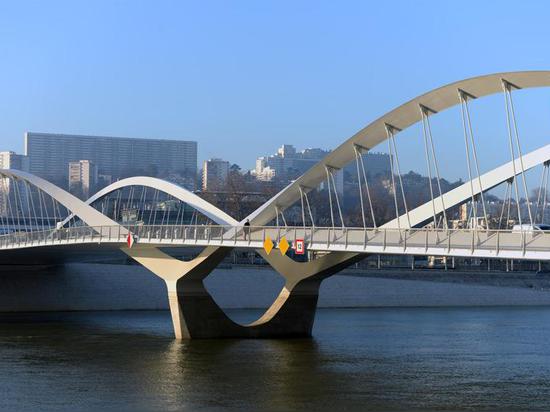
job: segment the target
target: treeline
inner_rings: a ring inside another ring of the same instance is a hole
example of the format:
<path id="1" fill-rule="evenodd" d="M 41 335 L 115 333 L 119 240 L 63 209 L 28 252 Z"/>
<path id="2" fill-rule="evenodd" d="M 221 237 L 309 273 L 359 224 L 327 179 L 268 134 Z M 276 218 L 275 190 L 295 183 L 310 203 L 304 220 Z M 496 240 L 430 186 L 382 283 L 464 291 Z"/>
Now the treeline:
<path id="1" fill-rule="evenodd" d="M 205 192 L 200 195 L 238 220 L 243 219 L 267 201 L 285 186 L 285 182 L 274 181 L 268 182 L 260 182 L 248 173 L 243 175 L 237 168 L 232 168 L 225 185 L 221 190 L 214 192 Z M 369 192 L 377 225 L 395 218 L 395 203 L 390 174 L 382 174 L 369 178 Z M 409 210 L 414 208 L 430 200 L 429 178 L 412 171 L 402 176 L 403 188 Z M 358 183 L 354 182 L 344 183 L 343 195 L 339 196 L 345 226 L 359 226 L 363 225 Z M 323 226 L 331 224 L 329 192 L 323 186 L 308 193 L 308 198 L 316 226 Z M 289 225 L 303 225 L 300 200 L 294 205 L 285 210 L 285 218 Z M 366 187 L 363 183 L 363 191 L 366 221 L 368 226 L 374 226 L 366 191 Z M 441 189 L 444 193 L 462 184 L 462 181 L 450 182 L 442 178 L 440 182 Z M 405 213 L 405 208 L 403 204 L 399 179 L 395 177 L 397 188 L 398 208 L 400 214 Z M 339 216 L 334 195 L 332 192 L 333 210 L 336 224 L 340 224 Z M 435 197 L 439 194 L 436 178 L 431 180 Z M 310 224 L 309 211 L 306 216 L 306 224 Z M 456 214 L 458 210 L 451 210 L 447 215 Z"/>

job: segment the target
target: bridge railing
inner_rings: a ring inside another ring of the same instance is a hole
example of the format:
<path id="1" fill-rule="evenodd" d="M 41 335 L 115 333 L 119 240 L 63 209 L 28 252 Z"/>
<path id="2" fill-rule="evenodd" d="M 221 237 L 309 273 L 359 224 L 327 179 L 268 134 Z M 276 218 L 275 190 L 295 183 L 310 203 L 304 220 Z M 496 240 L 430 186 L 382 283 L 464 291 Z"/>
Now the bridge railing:
<path id="1" fill-rule="evenodd" d="M 518 252 L 523 255 L 528 252 L 550 252 L 550 232 L 537 230 L 512 231 L 507 230 L 459 229 L 445 229 L 423 228 L 416 229 L 364 228 L 304 227 L 284 227 L 262 226 L 256 227 L 200 225 L 145 225 L 141 226 L 108 226 L 90 227 L 86 226 L 27 232 L 17 232 L 0 236 L 0 248 L 10 248 L 75 243 L 106 242 L 125 243 L 129 231 L 138 243 L 165 244 L 188 246 L 196 245 L 201 246 L 211 245 L 240 247 L 261 248 L 268 237 L 277 245 L 285 238 L 292 246 L 297 239 L 302 239 L 307 249 L 323 251 L 340 251 L 374 253 L 445 254 L 475 255 L 476 252 L 489 252 L 496 257 L 506 251 Z"/>
<path id="2" fill-rule="evenodd" d="M 189 245 L 216 245 L 260 248 L 268 237 L 277 245 L 284 237 L 291 245 L 298 239 L 303 239 L 307 248 L 314 250 L 367 251 L 375 250 L 379 253 L 427 253 L 431 252 L 449 254 L 468 251 L 472 254 L 477 251 L 490 251 L 495 255 L 507 250 L 524 252 L 531 251 L 550 251 L 550 232 L 537 230 L 512 231 L 508 230 L 464 229 L 438 229 L 430 228 L 408 229 L 382 228 L 357 228 L 252 226 L 248 228 L 232 226 L 189 225 L 191 226 L 143 226 L 129 228 L 139 241 L 154 243 L 181 243 Z"/>
<path id="3" fill-rule="evenodd" d="M 287 240 L 292 242 L 297 239 L 303 239 L 307 248 L 318 250 L 366 251 L 375 249 L 381 253 L 406 253 L 412 251 L 419 253 L 435 252 L 449 254 L 455 251 L 470 251 L 472 254 L 477 251 L 492 251 L 496 255 L 503 251 L 540 252 L 550 252 L 550 232 L 537 230 L 512 231 L 508 230 L 462 229 L 445 229 L 423 228 L 416 229 L 372 228 L 317 228 L 288 227 L 284 228 L 265 228 L 252 230 L 251 235 L 252 241 L 268 236 L 277 242 L 284 236 Z"/>
<path id="4" fill-rule="evenodd" d="M 109 241 L 113 241 L 122 242 L 126 240 L 127 232 L 122 226 L 102 226 L 94 227 L 86 226 L 76 227 L 55 229 L 51 229 L 40 231 L 29 231 L 15 232 L 0 236 L 0 248 L 33 247 L 33 246 L 63 244 L 71 243 L 79 243 Z"/>
<path id="5" fill-rule="evenodd" d="M 181 243 L 189 245 L 205 245 L 214 244 L 224 246 L 261 247 L 268 236 L 276 245 L 284 238 L 292 244 L 298 239 L 304 240 L 306 247 L 313 250 L 372 251 L 373 249 L 380 253 L 439 253 L 449 254 L 482 251 L 490 251 L 495 255 L 507 250 L 524 252 L 531 251 L 550 251 L 550 233 L 538 230 L 524 231 L 470 229 L 438 229 L 430 228 L 408 229 L 382 228 L 360 228 L 251 226 L 250 228 L 230 226 L 187 225 L 189 226 L 139 226 L 129 229 L 139 241 L 154 243 Z"/>

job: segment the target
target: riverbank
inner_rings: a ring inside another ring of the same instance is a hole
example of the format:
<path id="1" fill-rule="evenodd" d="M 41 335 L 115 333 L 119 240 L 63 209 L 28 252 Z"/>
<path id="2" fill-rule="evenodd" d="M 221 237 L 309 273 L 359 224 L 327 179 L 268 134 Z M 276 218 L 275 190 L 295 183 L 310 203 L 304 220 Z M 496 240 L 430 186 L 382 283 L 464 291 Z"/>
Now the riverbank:
<path id="1" fill-rule="evenodd" d="M 458 272 L 435 270 L 356 270 L 350 269 L 323 281 L 318 306 L 327 308 L 350 307 L 401 307 L 550 305 L 550 280 L 548 274 L 505 272 Z M 4 270 L 0 276 L 0 312 L 22 311 L 139 310 L 159 310 L 168 308 L 166 291 L 164 283 L 145 269 L 136 265 L 94 264 L 74 264 L 53 268 L 37 268 L 33 267 Z M 234 265 L 217 268 L 205 281 L 206 286 L 220 305 L 225 308 L 266 308 L 272 303 L 283 285 L 283 279 L 268 267 Z"/>

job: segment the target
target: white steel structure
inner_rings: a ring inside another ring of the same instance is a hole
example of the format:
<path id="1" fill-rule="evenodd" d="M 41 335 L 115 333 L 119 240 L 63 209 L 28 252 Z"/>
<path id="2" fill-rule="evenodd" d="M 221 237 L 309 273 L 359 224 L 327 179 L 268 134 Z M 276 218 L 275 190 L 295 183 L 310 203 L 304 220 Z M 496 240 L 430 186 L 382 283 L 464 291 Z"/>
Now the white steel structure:
<path id="1" fill-rule="evenodd" d="M 396 218 L 377 228 L 307 227 L 294 227 L 250 226 L 250 236 L 245 236 L 243 226 L 230 216 L 193 193 L 173 183 L 150 177 L 133 177 L 118 181 L 98 192 L 84 204 L 75 202 L 73 196 L 43 180 L 24 172 L 1 170 L 0 175 L 25 180 L 45 191 L 56 188 L 49 193 L 57 201 L 80 211 L 71 214 L 51 230 L 20 232 L 0 237 L 0 249 L 83 243 L 106 243 L 125 244 L 129 233 L 133 233 L 139 244 L 159 246 L 208 246 L 262 249 L 264 242 L 268 237 L 278 244 L 283 237 L 292 243 L 297 239 L 304 239 L 308 250 L 330 252 L 346 252 L 376 254 L 400 254 L 550 260 L 550 233 L 543 231 L 478 230 L 425 228 L 410 229 L 404 227 L 405 217 L 401 216 L 401 229 Z M 215 225 L 145 225 L 124 227 L 88 206 L 118 190 L 134 186 L 149 187 L 166 193 L 184 202 L 212 220 Z M 471 195 L 469 186 L 474 185 L 474 195 L 481 194 L 481 188 L 488 190 L 514 177 L 518 172 L 520 159 L 516 159 L 514 163 L 510 162 L 482 175 L 479 180 L 469 181 L 435 199 L 437 213 L 443 212 L 441 204 L 451 207 L 464 203 Z M 550 161 L 550 144 L 523 156 L 523 168 L 527 170 Z M 433 216 L 432 203 L 426 203 L 408 212 L 412 227 L 428 222 Z M 67 223 L 80 212 L 88 226 L 66 228 Z"/>
<path id="2" fill-rule="evenodd" d="M 167 285 L 175 333 L 177 338 L 306 336 L 311 333 L 319 288 L 321 281 L 369 253 L 378 253 L 550 260 L 550 232 L 536 228 L 540 199 L 543 217 L 546 202 L 550 157 L 550 144 L 523 156 L 511 91 L 522 88 L 550 86 L 550 71 L 493 74 L 453 83 L 418 97 L 383 116 L 357 133 L 241 222 L 181 187 L 155 178 L 135 177 L 116 182 L 84 202 L 42 179 L 25 172 L 2 170 L 0 176 L 13 182 L 15 193 L 29 193 L 26 197 L 5 198 L 11 217 L 0 222 L 12 232 L 0 237 L 0 253 L 48 248 L 89 248 L 116 247 L 162 278 Z M 233 247 L 254 249 L 285 278 L 285 285 L 274 303 L 257 321 L 247 325 L 239 325 L 226 317 L 204 288 L 203 280 Z M 470 100 L 503 91 L 506 112 L 510 161 L 494 170 L 481 174 L 469 106 Z M 439 170 L 430 123 L 431 116 L 455 105 L 460 105 L 467 156 L 468 182 L 444 194 L 441 189 Z M 407 206 L 401 175 L 395 137 L 399 131 L 421 121 L 429 174 L 430 201 L 411 210 Z M 377 226 L 362 154 L 383 141 L 387 141 L 390 154 L 392 191 L 395 205 L 396 218 Z M 355 160 L 363 227 L 346 227 L 334 175 Z M 501 230 L 489 227 L 484 195 L 486 191 L 507 182 L 508 211 L 515 193 L 519 230 Z M 486 227 L 452 230 L 447 225 L 446 210 L 469 201 L 482 212 Z M 308 194 L 323 183 L 328 197 L 331 225 L 327 228 L 316 225 Z M 520 191 L 528 194 L 525 172 L 539 165 L 544 165 L 536 207 L 526 201 L 527 214 L 520 207 Z M 303 239 L 308 250 L 320 253 L 317 258 L 302 262 L 296 261 L 282 253 L 263 249 L 266 241 L 283 250 L 298 239 Z M 164 253 L 162 247 L 204 246 L 202 253 L 191 262 L 183 262 Z M 288 226 L 284 211 L 297 206 L 301 213 L 302 226 Z M 44 230 L 44 222 L 50 222 L 49 230 Z M 421 227 L 432 220 L 433 227 Z M 399 200 L 405 212 L 400 214 Z M 366 225 L 371 216 L 373 225 Z"/>

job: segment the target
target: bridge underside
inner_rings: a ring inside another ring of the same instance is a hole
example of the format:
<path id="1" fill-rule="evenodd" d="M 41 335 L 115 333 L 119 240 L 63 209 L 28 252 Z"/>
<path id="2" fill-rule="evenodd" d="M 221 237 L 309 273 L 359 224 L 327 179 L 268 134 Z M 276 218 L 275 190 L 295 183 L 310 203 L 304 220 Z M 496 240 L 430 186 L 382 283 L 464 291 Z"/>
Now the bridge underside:
<path id="1" fill-rule="evenodd" d="M 119 246 L 114 244 L 81 244 L 77 245 L 54 245 L 30 248 L 10 249 L 3 250 L 0 254 L 0 265 L 57 265 L 72 262 L 99 262 L 110 259 L 124 259 L 125 255 L 121 251 Z"/>
<path id="2" fill-rule="evenodd" d="M 343 236 L 348 246 L 339 252 L 334 252 L 308 262 L 296 262 L 276 251 L 269 256 L 270 263 L 286 280 L 285 286 L 271 306 L 257 321 L 247 325 L 240 325 L 229 318 L 214 300 L 204 285 L 204 280 L 233 248 L 229 247 L 206 247 L 191 262 L 179 260 L 184 250 L 186 255 L 195 255 L 201 250 L 200 246 L 148 244 L 139 244 L 129 249 L 119 242 L 81 243 L 7 249 L 0 254 L 0 272 L 13 271 L 15 266 L 27 267 L 32 266 L 36 268 L 73 262 L 126 262 L 130 257 L 165 281 L 168 291 L 168 299 L 176 337 L 181 339 L 200 338 L 255 338 L 308 337 L 312 333 L 320 285 L 323 280 L 366 256 L 376 243 L 374 239 L 370 239 L 368 247 L 361 246 L 349 253 L 355 242 L 352 231 Z M 376 248 L 378 253 L 389 253 L 406 254 L 431 255 L 435 252 L 440 255 L 475 256 L 474 250 L 446 250 L 448 243 L 445 239 L 439 240 L 443 245 L 441 250 L 425 249 L 427 238 L 422 231 L 396 243 L 402 245 L 395 247 L 389 246 Z M 495 241 L 495 236 L 482 232 L 483 238 L 467 236 L 463 243 L 468 246 L 474 238 L 475 244 L 482 240 L 486 243 L 490 240 Z M 546 251 L 544 235 L 536 235 L 535 240 L 542 242 L 536 255 Z M 494 248 L 497 242 L 483 251 L 489 257 L 503 257 L 494 255 Z M 287 235 L 291 238 L 298 231 L 291 229 Z M 256 242 L 252 239 L 247 246 L 251 248 Z M 455 236 L 459 241 L 461 236 Z M 407 250 L 402 250 L 404 244 Z"/>
<path id="3" fill-rule="evenodd" d="M 165 264 L 170 266 L 176 265 L 179 272 L 176 280 L 173 283 L 165 273 L 160 273 L 160 277 L 166 282 L 175 335 L 178 339 L 205 338 L 294 338 L 311 336 L 316 310 L 320 285 L 324 279 L 356 261 L 348 260 L 339 264 L 331 264 L 327 270 L 316 271 L 314 276 L 307 276 L 307 265 L 292 266 L 292 262 L 289 258 L 280 256 L 284 263 L 302 273 L 291 273 L 287 283 L 269 309 L 254 323 L 243 325 L 239 324 L 230 319 L 209 293 L 204 284 L 204 280 L 229 252 L 232 248 L 218 248 L 212 253 L 208 253 L 209 248 L 204 249 L 210 258 L 202 260 L 200 256 L 187 263 L 174 257 L 182 254 L 183 248 L 190 254 L 195 254 L 198 248 L 184 247 L 159 249 L 155 247 L 137 246 L 132 249 L 121 248 L 120 244 L 104 242 L 67 245 L 55 245 L 5 250 L 0 255 L 0 273 L 18 273 L 22 270 L 27 273 L 36 272 L 54 274 L 64 263 L 79 262 L 125 262 L 130 256 L 158 276 L 160 272 L 141 260 L 149 253 L 154 253 L 157 264 L 159 260 L 157 254 L 167 257 Z M 348 256 L 344 252 L 336 255 Z"/>
<path id="4" fill-rule="evenodd" d="M 346 253 L 334 254 L 308 262 L 299 263 L 279 254 L 277 258 L 270 257 L 274 268 L 285 278 L 285 284 L 278 296 L 266 312 L 256 321 L 245 325 L 241 325 L 231 320 L 217 304 L 204 286 L 204 280 L 229 252 L 230 248 L 206 248 L 192 261 L 184 262 L 173 258 L 154 247 L 141 246 L 133 248 L 123 248 L 123 251 L 143 266 L 163 279 L 167 285 L 169 301 L 176 338 L 180 339 L 201 338 L 255 338 L 306 337 L 311 336 L 320 286 L 323 280 L 364 257 L 359 255 L 354 256 Z M 265 258 L 264 252 L 258 252 Z"/>
<path id="5" fill-rule="evenodd" d="M 206 289 L 202 280 L 182 282 L 177 291 L 169 293 L 169 301 L 176 337 L 182 339 L 237 338 L 290 338 L 311 337 L 318 299 L 319 290 L 322 279 L 317 278 L 304 281 L 291 291 L 284 289 L 263 317 L 268 318 L 266 322 L 259 321 L 246 325 L 239 324 L 230 319 L 214 300 Z"/>
<path id="6" fill-rule="evenodd" d="M 99 263 L 107 261 L 115 263 L 123 263 L 128 261 L 128 256 L 121 249 L 122 243 L 112 243 L 105 242 L 101 243 L 81 243 L 57 245 L 47 245 L 36 247 L 5 249 L 0 254 L 0 266 L 5 265 L 60 265 L 66 263 Z M 175 257 L 182 255 L 182 250 L 185 250 L 185 255 L 197 255 L 205 247 L 201 246 L 178 246 L 160 245 L 161 249 L 168 254 Z"/>

